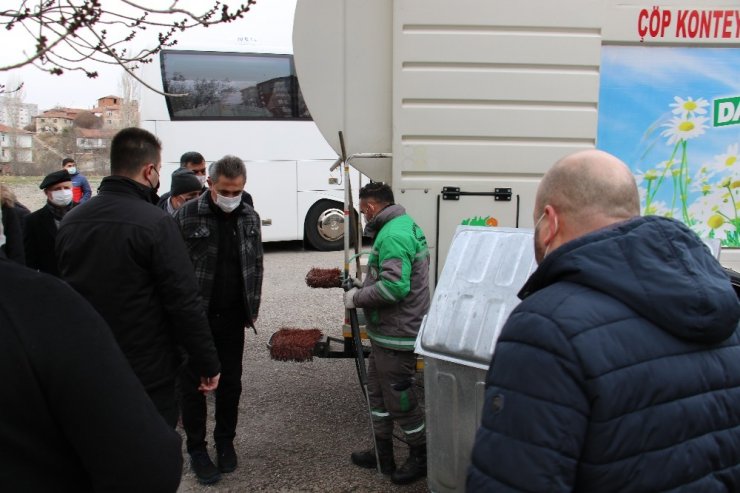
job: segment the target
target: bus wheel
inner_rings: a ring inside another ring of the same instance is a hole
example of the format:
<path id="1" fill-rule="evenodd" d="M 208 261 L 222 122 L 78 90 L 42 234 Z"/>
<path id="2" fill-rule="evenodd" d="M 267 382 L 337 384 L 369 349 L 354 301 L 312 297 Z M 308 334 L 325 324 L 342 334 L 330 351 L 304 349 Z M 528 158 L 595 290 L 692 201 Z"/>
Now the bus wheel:
<path id="1" fill-rule="evenodd" d="M 344 224 L 344 217 L 343 206 L 341 203 L 328 200 L 321 200 L 312 206 L 308 211 L 305 222 L 305 236 L 308 243 L 314 248 L 320 251 L 340 250 L 343 248 Z"/>

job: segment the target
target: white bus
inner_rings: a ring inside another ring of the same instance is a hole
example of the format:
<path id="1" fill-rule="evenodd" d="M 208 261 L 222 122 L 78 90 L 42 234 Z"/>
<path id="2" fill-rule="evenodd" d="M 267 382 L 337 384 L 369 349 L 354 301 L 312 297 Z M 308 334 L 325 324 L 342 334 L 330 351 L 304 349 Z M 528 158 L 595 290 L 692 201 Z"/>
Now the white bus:
<path id="1" fill-rule="evenodd" d="M 343 188 L 341 166 L 330 172 L 330 167 L 338 157 L 319 132 L 303 100 L 294 68 L 291 37 L 295 0 L 277 0 L 257 5 L 242 19 L 231 24 L 186 32 L 174 47 L 164 50 L 141 70 L 142 79 L 155 88 L 168 93 L 188 93 L 183 97 L 166 97 L 143 87 L 141 98 L 141 126 L 157 135 L 163 144 L 160 194 L 169 190 L 170 175 L 179 165 L 180 156 L 187 151 L 198 151 L 210 163 L 228 154 L 240 157 L 247 165 L 247 190 L 253 197 L 255 208 L 261 217 L 263 241 L 304 240 L 319 250 L 341 249 L 343 242 Z M 354 171 L 353 182 L 358 184 L 358 174 Z"/>

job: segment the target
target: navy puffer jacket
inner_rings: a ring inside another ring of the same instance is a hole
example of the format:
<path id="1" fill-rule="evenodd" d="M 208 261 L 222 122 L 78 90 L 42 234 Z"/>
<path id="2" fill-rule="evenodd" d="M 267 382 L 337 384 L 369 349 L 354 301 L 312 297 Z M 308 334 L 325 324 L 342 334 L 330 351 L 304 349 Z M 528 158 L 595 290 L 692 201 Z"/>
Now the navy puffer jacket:
<path id="1" fill-rule="evenodd" d="M 522 301 L 504 326 L 488 373 L 481 427 L 476 437 L 467 484 L 469 491 L 592 492 L 656 492 L 661 491 L 740 492 L 740 304 L 727 277 L 701 241 L 689 229 L 674 220 L 644 216 L 600 230 L 560 246 L 545 259 L 521 291 Z"/>

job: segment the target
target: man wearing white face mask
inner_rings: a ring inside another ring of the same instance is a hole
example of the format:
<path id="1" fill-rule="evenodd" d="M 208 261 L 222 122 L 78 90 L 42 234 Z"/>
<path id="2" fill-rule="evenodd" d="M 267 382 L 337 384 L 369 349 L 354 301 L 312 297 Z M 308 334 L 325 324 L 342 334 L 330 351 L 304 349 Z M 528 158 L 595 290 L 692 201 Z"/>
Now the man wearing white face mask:
<path id="1" fill-rule="evenodd" d="M 74 207 L 72 177 L 65 168 L 49 174 L 43 179 L 39 187 L 43 190 L 47 198 L 45 206 L 25 218 L 24 243 L 26 264 L 30 268 L 58 276 L 55 252 L 55 241 L 60 223 L 65 215 Z"/>
<path id="2" fill-rule="evenodd" d="M 197 199 L 185 203 L 175 214 L 175 219 L 180 225 L 196 274 L 218 354 L 222 365 L 221 379 L 216 394 L 215 428 L 213 433 L 217 454 L 217 468 L 208 455 L 206 437 L 207 406 L 203 396 L 191 388 L 191 383 L 197 376 L 192 369 L 186 368 L 182 376 L 182 410 L 183 424 L 187 437 L 187 449 L 191 457 L 191 466 L 200 482 L 210 484 L 219 481 L 221 473 L 231 472 L 237 468 L 237 459 L 233 444 L 236 431 L 239 399 L 241 392 L 242 359 L 246 326 L 254 327 L 259 311 L 263 273 L 263 256 L 259 215 L 243 199 L 242 193 L 246 183 L 246 168 L 242 160 L 234 156 L 226 156 L 209 167 L 208 190 Z"/>
<path id="3" fill-rule="evenodd" d="M 73 203 L 78 204 L 83 203 L 90 199 L 92 195 L 92 190 L 86 177 L 77 170 L 76 162 L 71 158 L 65 158 L 62 162 L 62 168 L 67 170 L 70 174 L 73 185 L 72 191 L 73 193 Z"/>
<path id="4" fill-rule="evenodd" d="M 190 151 L 184 153 L 180 159 L 180 169 L 184 169 L 192 171 L 199 181 L 201 186 L 201 193 L 208 190 L 206 185 L 207 175 L 207 167 L 205 159 L 200 152 Z M 157 205 L 165 210 L 168 199 L 172 196 L 172 189 L 162 195 Z M 252 196 L 247 191 L 242 191 L 242 200 L 254 208 Z"/>

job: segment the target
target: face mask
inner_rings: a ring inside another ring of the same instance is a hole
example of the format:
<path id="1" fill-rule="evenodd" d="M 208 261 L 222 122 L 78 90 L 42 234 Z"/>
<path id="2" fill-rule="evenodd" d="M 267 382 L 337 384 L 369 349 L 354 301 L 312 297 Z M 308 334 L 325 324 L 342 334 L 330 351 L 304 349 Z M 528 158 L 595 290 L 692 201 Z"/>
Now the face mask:
<path id="1" fill-rule="evenodd" d="M 225 197 L 221 195 L 217 194 L 216 205 L 221 208 L 224 212 L 229 213 L 236 209 L 240 205 L 241 201 L 241 195 L 237 195 L 236 197 Z"/>
<path id="2" fill-rule="evenodd" d="M 157 180 L 156 185 L 152 184 L 147 177 L 147 182 L 148 182 L 152 189 L 155 193 L 159 189 L 160 183 L 159 176 L 159 172 L 155 169 L 157 168 L 153 168 L 153 171 L 157 173 Z"/>
<path id="3" fill-rule="evenodd" d="M 58 207 L 63 207 L 68 205 L 71 203 L 73 195 L 72 190 L 68 189 L 61 190 L 51 191 L 51 197 L 50 202 L 54 205 Z"/>
<path id="4" fill-rule="evenodd" d="M 77 173 L 77 170 L 75 166 L 67 168 L 68 173 L 71 175 L 73 175 Z"/>
<path id="5" fill-rule="evenodd" d="M 539 219 L 537 220 L 535 224 L 534 229 L 536 231 L 540 223 L 544 218 L 546 214 L 543 212 Z"/>
<path id="6" fill-rule="evenodd" d="M 201 186 L 204 186 L 206 182 L 207 177 L 204 175 L 196 175 L 201 184 Z"/>

